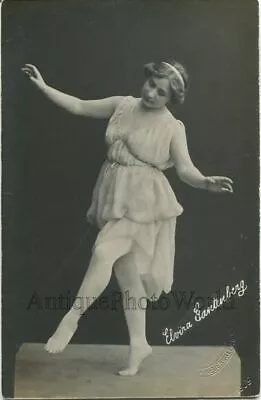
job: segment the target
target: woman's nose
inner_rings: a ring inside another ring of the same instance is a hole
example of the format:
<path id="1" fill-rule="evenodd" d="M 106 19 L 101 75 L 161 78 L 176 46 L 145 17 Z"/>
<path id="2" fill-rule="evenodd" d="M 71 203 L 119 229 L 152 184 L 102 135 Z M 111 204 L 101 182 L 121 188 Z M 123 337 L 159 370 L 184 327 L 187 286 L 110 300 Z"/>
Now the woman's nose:
<path id="1" fill-rule="evenodd" d="M 151 101 L 153 99 L 155 95 L 155 91 L 154 90 L 150 90 L 148 93 L 148 97 Z"/>

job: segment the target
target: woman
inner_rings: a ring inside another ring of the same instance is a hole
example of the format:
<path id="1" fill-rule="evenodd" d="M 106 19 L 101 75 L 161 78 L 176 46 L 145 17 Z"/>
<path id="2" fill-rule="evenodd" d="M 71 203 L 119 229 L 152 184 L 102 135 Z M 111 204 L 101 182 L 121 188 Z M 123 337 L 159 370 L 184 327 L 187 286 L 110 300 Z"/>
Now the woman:
<path id="1" fill-rule="evenodd" d="M 89 117 L 109 119 L 105 137 L 108 145 L 107 159 L 102 166 L 93 194 L 92 202 L 87 214 L 88 220 L 101 228 L 93 248 L 91 261 L 76 298 L 89 300 L 79 308 L 76 302 L 62 320 L 54 334 L 48 341 L 44 349 L 51 353 L 61 352 L 70 341 L 77 328 L 79 318 L 107 286 L 114 271 L 121 290 L 124 304 L 126 295 L 138 300 L 138 307 L 123 307 L 130 337 L 129 360 L 127 368 L 118 372 L 122 375 L 136 375 L 141 363 L 152 351 L 146 339 L 145 325 L 146 309 L 140 299 L 153 301 L 158 299 L 162 291 L 170 292 L 173 281 L 176 219 L 183 211 L 162 171 L 170 167 L 175 166 L 179 178 L 191 186 L 215 192 L 233 192 L 231 178 L 216 176 L 204 177 L 191 161 L 188 150 L 184 125 L 171 114 L 167 108 L 168 102 L 183 103 L 188 87 L 188 76 L 186 70 L 179 62 L 171 62 L 150 63 L 145 66 L 145 82 L 141 91 L 141 98 L 116 96 L 99 100 L 82 100 L 63 93 L 48 86 L 35 66 L 27 64 L 21 69 L 48 100 L 74 114 Z"/>

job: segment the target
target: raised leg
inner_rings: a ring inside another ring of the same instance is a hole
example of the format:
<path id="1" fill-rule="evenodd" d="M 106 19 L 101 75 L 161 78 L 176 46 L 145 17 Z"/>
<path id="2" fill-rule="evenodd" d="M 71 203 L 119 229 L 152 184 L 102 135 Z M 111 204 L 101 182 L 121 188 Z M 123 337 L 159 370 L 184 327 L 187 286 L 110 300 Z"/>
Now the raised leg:
<path id="1" fill-rule="evenodd" d="M 50 338 L 45 346 L 46 350 L 51 353 L 55 353 L 63 351 L 66 346 L 69 342 L 77 329 L 79 319 L 93 302 L 97 299 L 107 286 L 110 280 L 112 272 L 112 268 L 115 261 L 123 255 L 130 251 L 131 245 L 131 239 L 116 239 L 109 242 L 101 242 L 94 250 L 89 267 L 85 275 L 75 300 L 71 308 L 62 320 L 54 334 Z"/>
<path id="2" fill-rule="evenodd" d="M 119 375 L 126 376 L 132 376 L 137 373 L 142 362 L 147 356 L 151 354 L 152 350 L 147 341 L 146 336 L 146 313 L 147 303 L 146 294 L 136 267 L 132 260 L 132 254 L 130 253 L 120 258 L 115 264 L 114 270 L 122 295 L 124 312 L 129 334 L 130 345 L 129 350 L 129 359 L 127 368 L 119 371 Z"/>

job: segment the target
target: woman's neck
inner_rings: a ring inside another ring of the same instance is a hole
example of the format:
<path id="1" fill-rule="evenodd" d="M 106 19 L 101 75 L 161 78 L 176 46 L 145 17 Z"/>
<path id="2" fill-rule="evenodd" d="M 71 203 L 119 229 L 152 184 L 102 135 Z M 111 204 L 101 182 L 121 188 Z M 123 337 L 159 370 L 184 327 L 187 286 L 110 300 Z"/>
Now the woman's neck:
<path id="1" fill-rule="evenodd" d="M 143 103 L 141 98 L 138 98 L 137 107 L 138 112 L 142 113 L 143 114 L 161 114 L 166 112 L 167 108 L 166 106 L 161 107 L 157 108 L 152 108 L 148 107 Z"/>

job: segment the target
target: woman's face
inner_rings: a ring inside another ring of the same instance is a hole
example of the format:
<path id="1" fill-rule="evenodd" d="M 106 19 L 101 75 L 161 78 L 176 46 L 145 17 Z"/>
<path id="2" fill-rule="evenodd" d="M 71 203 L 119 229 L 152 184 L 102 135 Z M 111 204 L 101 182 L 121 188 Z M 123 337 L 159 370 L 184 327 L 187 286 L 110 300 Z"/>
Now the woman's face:
<path id="1" fill-rule="evenodd" d="M 171 97 L 171 92 L 169 80 L 166 78 L 158 78 L 151 76 L 145 82 L 142 88 L 141 93 L 142 104 L 147 108 L 152 109 L 158 109 L 162 108 L 170 101 Z"/>

